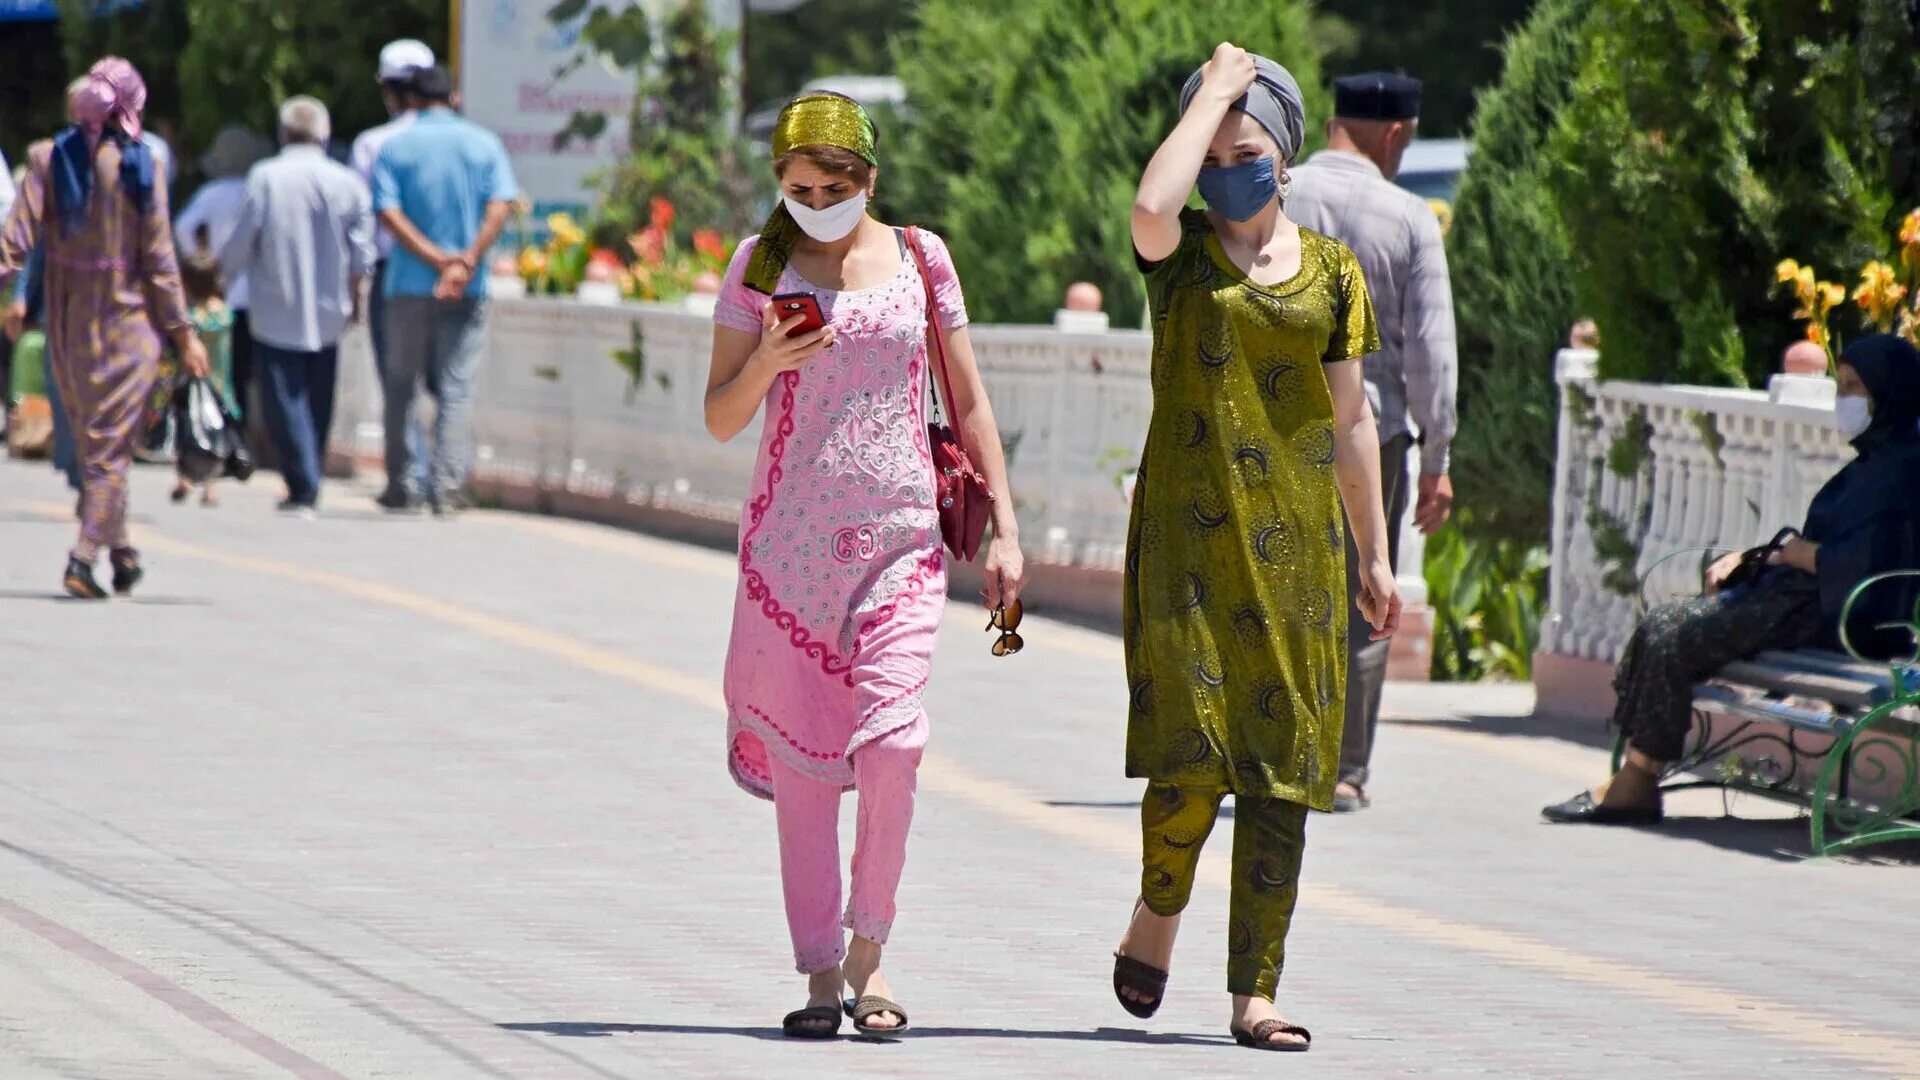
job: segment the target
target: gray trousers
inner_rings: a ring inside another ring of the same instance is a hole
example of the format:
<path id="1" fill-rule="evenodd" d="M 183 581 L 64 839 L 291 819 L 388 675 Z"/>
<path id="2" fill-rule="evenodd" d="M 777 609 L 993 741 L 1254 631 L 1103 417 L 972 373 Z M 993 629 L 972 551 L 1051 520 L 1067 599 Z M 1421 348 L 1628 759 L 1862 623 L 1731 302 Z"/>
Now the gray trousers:
<path id="1" fill-rule="evenodd" d="M 1339 780 L 1361 787 L 1367 783 L 1391 641 L 1370 642 L 1371 627 L 1354 606 L 1349 608 L 1349 660 L 1346 693 L 1346 709 Z M 1401 531 L 1410 499 L 1406 460 L 1413 440 L 1405 434 L 1392 438 L 1381 446 L 1381 469 L 1390 561 L 1398 573 Z M 1358 599 L 1360 557 L 1349 530 L 1347 545 L 1347 576 L 1350 601 Z"/>
<path id="2" fill-rule="evenodd" d="M 484 342 L 485 301 L 476 297 L 448 303 L 428 297 L 396 296 L 387 298 L 384 315 L 385 351 L 384 394 L 385 457 L 389 491 L 410 491 L 417 470 L 408 431 L 422 381 L 437 401 L 428 492 L 412 492 L 442 498 L 464 487 L 472 453 L 470 426 L 474 379 Z"/>

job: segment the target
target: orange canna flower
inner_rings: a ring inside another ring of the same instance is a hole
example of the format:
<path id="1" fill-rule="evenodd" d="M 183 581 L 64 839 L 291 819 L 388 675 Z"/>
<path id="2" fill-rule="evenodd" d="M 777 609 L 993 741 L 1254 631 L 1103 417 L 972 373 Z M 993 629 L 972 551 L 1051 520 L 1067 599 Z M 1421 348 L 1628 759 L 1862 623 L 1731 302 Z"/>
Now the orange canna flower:
<path id="1" fill-rule="evenodd" d="M 663 232 L 671 229 L 676 213 L 675 208 L 669 199 L 659 196 L 654 196 L 650 203 L 649 227 Z"/>
<path id="2" fill-rule="evenodd" d="M 1898 236 L 1899 242 L 1903 245 L 1920 245 L 1920 208 L 1915 208 L 1905 217 Z"/>
<path id="3" fill-rule="evenodd" d="M 667 240 L 667 234 L 663 228 L 650 226 L 631 235 L 628 241 L 640 263 L 650 267 L 659 265 L 664 259 Z"/>
<path id="4" fill-rule="evenodd" d="M 1800 273 L 1800 265 L 1796 260 L 1789 258 L 1780 261 L 1776 267 L 1776 273 L 1777 281 L 1783 284 L 1795 281 Z"/>
<path id="5" fill-rule="evenodd" d="M 713 229 L 703 229 L 694 231 L 692 238 L 693 246 L 697 252 L 712 259 L 723 260 L 727 257 L 726 245 L 720 233 Z"/>
<path id="6" fill-rule="evenodd" d="M 1820 282 L 1821 296 L 1825 308 L 1829 309 L 1842 303 L 1846 298 L 1846 291 L 1844 286 L 1829 282 Z"/>

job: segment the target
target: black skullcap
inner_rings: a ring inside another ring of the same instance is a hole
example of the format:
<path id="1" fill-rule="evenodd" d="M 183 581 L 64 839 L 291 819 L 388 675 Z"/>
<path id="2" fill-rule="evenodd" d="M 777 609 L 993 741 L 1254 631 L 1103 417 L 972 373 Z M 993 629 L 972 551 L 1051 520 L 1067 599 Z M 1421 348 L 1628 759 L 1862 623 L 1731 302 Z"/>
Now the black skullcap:
<path id="1" fill-rule="evenodd" d="M 444 66 L 436 66 L 418 69 L 412 77 L 411 86 L 414 93 L 430 101 L 439 102 L 450 101 L 453 91 L 453 80 L 450 71 Z"/>
<path id="2" fill-rule="evenodd" d="M 1366 73 L 1335 78 L 1334 83 L 1335 116 L 1348 119 L 1389 121 L 1417 119 L 1420 109 L 1422 84 L 1419 79 L 1404 75 L 1388 73 Z"/>

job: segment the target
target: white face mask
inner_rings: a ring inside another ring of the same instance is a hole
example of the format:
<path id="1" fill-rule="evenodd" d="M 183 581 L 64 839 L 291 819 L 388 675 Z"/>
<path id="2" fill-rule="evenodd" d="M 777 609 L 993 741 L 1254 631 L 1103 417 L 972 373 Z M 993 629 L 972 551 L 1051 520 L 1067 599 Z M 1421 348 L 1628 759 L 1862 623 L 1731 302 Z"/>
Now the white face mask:
<path id="1" fill-rule="evenodd" d="M 829 243 L 843 239 L 853 231 L 864 217 L 868 202 L 867 192 L 861 191 L 845 200 L 821 210 L 814 209 L 789 197 L 783 197 L 784 205 L 802 231 L 818 242 Z"/>
<path id="2" fill-rule="evenodd" d="M 1835 425 L 1849 440 L 1856 439 L 1867 431 L 1872 422 L 1870 402 L 1867 397 L 1858 395 L 1839 396 L 1835 402 Z"/>

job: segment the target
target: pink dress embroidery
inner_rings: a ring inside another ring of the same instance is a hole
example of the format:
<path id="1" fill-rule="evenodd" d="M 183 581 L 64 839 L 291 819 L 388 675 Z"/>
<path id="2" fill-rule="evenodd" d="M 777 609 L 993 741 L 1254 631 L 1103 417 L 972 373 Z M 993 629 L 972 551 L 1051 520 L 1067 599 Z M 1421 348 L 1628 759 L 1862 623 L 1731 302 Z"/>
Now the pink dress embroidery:
<path id="1" fill-rule="evenodd" d="M 776 292 L 812 292 L 838 333 L 835 343 L 800 370 L 777 378 L 768 394 L 760 452 L 740 529 L 740 581 L 724 678 L 729 768 L 736 782 L 755 796 L 772 798 L 769 755 L 810 778 L 851 789 L 851 755 L 860 747 L 919 719 L 947 585 L 926 435 L 926 303 L 920 274 L 904 255 L 899 271 L 879 286 L 842 292 L 817 288 L 788 269 Z M 748 238 L 734 255 L 716 309 L 715 323 L 758 335 L 769 298 L 745 287 L 742 278 L 756 238 Z M 944 244 L 929 234 L 926 247 L 942 327 L 953 330 L 968 321 L 959 284 Z"/>

